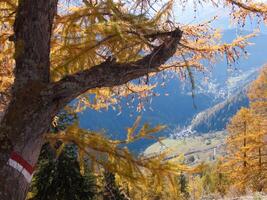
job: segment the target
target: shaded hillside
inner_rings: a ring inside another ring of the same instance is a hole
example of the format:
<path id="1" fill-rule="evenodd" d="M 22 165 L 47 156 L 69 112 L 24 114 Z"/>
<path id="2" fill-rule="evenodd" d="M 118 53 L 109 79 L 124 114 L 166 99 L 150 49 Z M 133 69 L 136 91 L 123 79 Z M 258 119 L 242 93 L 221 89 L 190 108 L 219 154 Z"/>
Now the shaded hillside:
<path id="1" fill-rule="evenodd" d="M 248 99 L 245 92 L 243 91 L 241 92 L 235 96 L 233 96 L 226 100 L 196 115 L 196 116 L 192 121 L 191 125 L 190 126 L 191 129 L 196 131 L 199 133 L 205 133 L 213 131 L 217 131 L 225 129 L 226 126 L 232 116 L 242 107 L 247 107 L 248 105 Z"/>
<path id="2" fill-rule="evenodd" d="M 247 89 L 251 82 L 256 78 L 258 74 L 258 70 L 253 70 L 250 72 L 242 75 L 242 77 L 236 77 L 229 81 L 228 87 L 230 91 L 231 96 L 227 98 L 223 101 L 210 108 L 207 109 L 197 114 L 193 119 L 189 127 L 190 130 L 195 131 L 199 133 L 204 133 L 218 131 L 225 129 L 227 124 L 232 116 L 242 107 L 247 107 L 249 103 L 246 93 L 247 93 Z"/>
<path id="3" fill-rule="evenodd" d="M 255 45 L 248 47 L 248 52 L 252 55 L 247 59 L 240 59 L 230 70 L 225 61 L 217 63 L 211 71 L 212 72 L 200 72 L 194 71 L 195 87 L 195 97 L 194 101 L 198 109 L 194 109 L 191 93 L 192 87 L 190 84 L 190 80 L 182 81 L 175 78 L 166 83 L 165 87 L 159 86 L 153 91 L 161 95 L 153 97 L 152 101 L 148 103 L 145 110 L 141 112 L 136 112 L 136 101 L 131 108 L 127 103 L 132 100 L 129 98 L 123 98 L 121 104 L 122 111 L 110 109 L 100 112 L 89 109 L 79 115 L 81 127 L 93 130 L 99 130 L 103 129 L 113 138 L 126 138 L 125 128 L 131 126 L 138 115 L 142 116 L 142 123 L 149 122 L 152 126 L 158 124 L 164 124 L 169 127 L 161 134 L 167 136 L 178 126 L 184 127 L 189 124 L 194 116 L 203 111 L 212 107 L 228 98 L 232 94 L 236 94 L 236 88 L 241 88 L 240 82 L 236 81 L 244 78 L 242 75 L 251 70 L 259 67 L 265 63 L 267 59 L 262 50 L 264 46 L 267 46 L 267 35 L 261 35 L 256 38 L 251 39 L 251 42 L 255 43 Z M 140 151 L 156 141 L 150 140 L 143 141 L 143 139 L 129 148 Z M 235 36 L 235 30 L 226 30 L 223 41 L 231 41 Z M 224 123 L 219 129 L 224 126 L 226 120 L 219 120 Z M 241 101 L 240 104 L 245 105 Z M 231 112 L 226 110 L 225 112 Z"/>

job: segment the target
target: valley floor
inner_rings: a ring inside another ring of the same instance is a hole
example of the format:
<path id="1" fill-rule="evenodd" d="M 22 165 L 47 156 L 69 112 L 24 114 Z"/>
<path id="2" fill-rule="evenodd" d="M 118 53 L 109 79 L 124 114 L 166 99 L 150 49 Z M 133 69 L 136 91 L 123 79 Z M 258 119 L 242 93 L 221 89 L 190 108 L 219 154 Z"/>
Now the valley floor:
<path id="1" fill-rule="evenodd" d="M 258 193 L 254 194 L 238 197 L 234 197 L 228 198 L 218 199 L 221 200 L 267 200 L 267 194 L 263 194 Z"/>
<path id="2" fill-rule="evenodd" d="M 256 198 L 253 196 L 246 196 L 242 197 L 231 198 L 223 199 L 220 200 L 267 200 L 267 196 L 264 196 Z"/>

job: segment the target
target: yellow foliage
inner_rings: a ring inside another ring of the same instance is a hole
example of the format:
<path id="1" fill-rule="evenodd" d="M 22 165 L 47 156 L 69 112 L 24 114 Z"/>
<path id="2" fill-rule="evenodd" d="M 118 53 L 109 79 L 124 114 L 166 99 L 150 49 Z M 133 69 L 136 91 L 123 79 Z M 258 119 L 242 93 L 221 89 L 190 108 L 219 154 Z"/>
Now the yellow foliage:
<path id="1" fill-rule="evenodd" d="M 257 17 L 261 20 L 263 20 L 266 24 L 267 22 L 267 7 L 266 3 L 261 2 L 253 0 L 226 0 L 225 3 L 226 5 L 234 7 L 233 8 L 232 15 L 234 20 L 237 20 L 242 23 L 245 24 L 246 18 L 248 18 L 249 17 L 251 19 Z"/>
<path id="2" fill-rule="evenodd" d="M 244 48 L 250 44 L 247 40 L 256 34 L 239 37 L 228 44 L 220 43 L 221 31 L 211 28 L 211 21 L 196 25 L 182 25 L 175 20 L 173 13 L 174 0 L 161 2 L 157 1 L 156 11 L 149 1 L 140 0 L 132 1 L 118 1 L 106 0 L 92 1 L 60 0 L 58 8 L 58 12 L 54 20 L 51 44 L 51 65 L 50 70 L 52 82 L 57 81 L 68 75 L 95 67 L 99 64 L 108 60 L 116 59 L 118 63 L 133 62 L 150 53 L 152 49 L 165 41 L 164 33 L 172 31 L 179 27 L 183 32 L 182 38 L 175 54 L 175 58 L 160 67 L 158 71 L 173 70 L 180 74 L 192 67 L 202 70 L 206 67 L 200 61 L 205 60 L 212 64 L 226 55 L 228 61 L 233 62 L 241 56 L 246 54 Z M 163 130 L 164 126 L 150 127 L 147 123 L 138 129 L 140 118 L 138 118 L 132 127 L 127 129 L 127 140 L 111 140 L 100 133 L 81 129 L 76 123 L 65 131 L 55 135 L 47 135 L 46 138 L 52 143 L 60 139 L 63 143 L 75 143 L 78 147 L 82 172 L 86 157 L 90 159 L 90 164 L 100 171 L 102 166 L 130 183 L 134 183 L 134 187 L 142 189 L 151 187 L 151 182 L 157 193 L 171 199 L 170 194 L 178 194 L 172 186 L 174 181 L 173 175 L 178 174 L 182 171 L 188 171 L 193 170 L 181 164 L 163 160 L 166 152 L 153 158 L 135 157 L 130 153 L 126 146 L 128 144 L 142 138 L 154 138 L 153 133 Z M 0 0 L 0 65 L 1 69 L 0 80 L 0 87 L 1 97 L 0 102 L 2 111 L 9 101 L 10 89 L 13 83 L 14 56 L 14 42 L 13 27 L 18 1 L 14 0 Z M 118 103 L 119 97 L 138 94 L 138 98 L 145 98 L 151 94 L 150 91 L 157 85 L 149 85 L 147 81 L 141 81 L 137 84 L 129 83 L 121 86 L 109 88 L 96 88 L 86 92 L 78 98 L 76 112 L 88 107 L 96 110 L 105 109 Z M 247 16 L 257 16 L 266 21 L 266 4 L 252 2 L 254 1 L 224 0 L 225 5 L 229 7 L 237 6 L 239 10 L 232 13 L 233 18 L 245 20 Z M 254 107 L 261 106 L 266 109 L 265 101 L 259 101 L 251 94 L 251 99 L 255 100 Z M 237 142 L 244 141 L 244 138 L 249 137 L 250 132 L 245 136 L 241 136 L 243 132 L 239 130 L 240 137 L 235 139 Z M 242 146 L 241 152 L 251 151 L 252 147 Z M 142 105 L 140 104 L 137 109 L 141 111 Z M 262 82 L 267 83 L 264 75 Z M 172 191 L 167 194 L 163 193 L 163 191 Z M 147 74 L 147 78 L 155 74 Z M 242 159 L 242 154 L 237 158 Z M 56 119 L 52 122 L 57 124 Z M 255 130 L 251 128 L 251 133 Z"/>
<path id="3" fill-rule="evenodd" d="M 67 130 L 58 134 L 50 134 L 46 135 L 46 139 L 51 142 L 52 146 L 58 140 L 63 142 L 63 144 L 69 143 L 73 143 L 77 145 L 79 154 L 79 159 L 81 166 L 81 171 L 84 171 L 85 162 L 90 165 L 97 173 L 101 172 L 103 168 L 116 174 L 120 181 L 127 182 L 129 186 L 139 190 L 139 195 L 146 190 L 154 188 L 160 193 L 168 191 L 172 191 L 172 194 L 178 194 L 174 180 L 174 177 L 178 175 L 181 171 L 192 172 L 197 169 L 190 168 L 180 163 L 165 160 L 166 152 L 152 158 L 141 156 L 136 157 L 128 150 L 126 145 L 142 138 L 151 138 L 154 133 L 162 130 L 164 126 L 159 125 L 155 127 L 150 127 L 147 123 L 138 129 L 141 118 L 139 116 L 133 125 L 133 126 L 127 129 L 127 140 L 113 140 L 109 139 L 103 134 L 78 128 L 78 124 L 75 124 L 67 128 Z"/>
<path id="4" fill-rule="evenodd" d="M 198 200 L 202 199 L 204 193 L 203 184 L 200 177 L 198 176 L 190 176 L 189 185 L 189 191 L 190 195 L 192 198 L 193 199 Z"/>
<path id="5" fill-rule="evenodd" d="M 232 119 L 228 127 L 229 135 L 227 141 L 227 147 L 228 153 L 225 159 L 224 169 L 227 172 L 234 183 L 235 187 L 241 192 L 245 192 L 246 189 L 250 189 L 257 191 L 267 190 L 266 186 L 267 182 L 267 157 L 265 153 L 267 149 L 267 145 L 266 138 L 267 134 L 266 129 L 266 90 L 267 92 L 266 82 L 267 78 L 266 73 L 266 67 L 264 67 L 261 72 L 257 80 L 255 80 L 250 88 L 248 93 L 250 100 L 250 108 L 242 108 Z"/>
<path id="6" fill-rule="evenodd" d="M 117 62 L 129 62 L 137 60 L 148 52 L 164 40 L 160 35 L 165 32 L 171 31 L 178 26 L 182 29 L 183 35 L 180 46 L 175 55 L 176 58 L 161 67 L 160 70 L 174 70 L 181 74 L 181 69 L 187 69 L 190 65 L 201 70 L 208 66 L 203 66 L 200 61 L 203 59 L 213 63 L 225 54 L 229 62 L 234 62 L 236 59 L 245 54 L 244 48 L 248 45 L 247 39 L 255 35 L 254 34 L 243 37 L 239 37 L 230 44 L 220 44 L 221 34 L 219 30 L 211 28 L 210 24 L 213 20 L 196 25 L 185 25 L 177 23 L 173 14 L 174 0 L 169 0 L 164 3 L 156 2 L 159 5 L 157 10 L 152 6 L 150 1 L 138 0 L 131 2 L 106 0 L 102 1 L 67 1 L 61 0 L 59 3 L 58 13 L 55 20 L 53 28 L 53 35 L 51 43 L 51 70 L 52 80 L 56 81 L 69 74 L 93 67 L 101 63 L 110 57 L 116 58 Z M 146 81 L 137 86 L 131 83 L 115 88 L 99 88 L 92 90 L 78 98 L 79 101 L 77 111 L 80 111 L 87 107 L 98 110 L 103 108 L 107 108 L 117 103 L 119 96 L 127 96 L 133 93 L 138 93 L 139 97 L 146 97 L 153 86 L 146 87 Z M 12 73 L 14 66 L 13 26 L 18 0 L 0 0 L 0 63 L 2 68 Z M 266 14 L 266 5 L 262 3 L 254 3 L 252 0 L 244 2 L 240 0 L 225 0 L 223 3 L 228 6 L 237 6 L 241 10 L 234 17 L 244 19 L 248 15 L 256 13 L 258 17 L 264 17 Z M 13 82 L 12 74 L 6 75 L 1 73 L 0 80 L 1 92 L 8 90 Z M 88 98 L 88 94 L 96 95 L 94 100 Z M 138 107 L 138 111 L 144 108 L 141 103 Z M 213 0 L 212 2 L 217 5 Z"/>
<path id="7" fill-rule="evenodd" d="M 249 90 L 248 94 L 250 101 L 250 105 L 257 115 L 257 116 L 261 118 L 263 126 L 261 127 L 265 129 L 265 133 L 267 131 L 265 126 L 263 125 L 267 123 L 267 100 L 266 102 L 267 96 L 267 65 L 266 65 L 261 69 L 259 77 L 253 82 Z"/>

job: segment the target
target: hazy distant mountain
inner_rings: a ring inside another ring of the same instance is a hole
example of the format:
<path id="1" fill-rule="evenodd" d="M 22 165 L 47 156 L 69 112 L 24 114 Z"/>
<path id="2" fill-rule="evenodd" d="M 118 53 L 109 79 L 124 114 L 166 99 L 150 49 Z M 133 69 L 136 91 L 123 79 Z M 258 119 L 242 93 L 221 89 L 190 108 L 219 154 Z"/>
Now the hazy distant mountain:
<path id="1" fill-rule="evenodd" d="M 222 130 L 225 129 L 227 124 L 232 116 L 242 107 L 247 107 L 248 105 L 248 99 L 245 93 L 241 92 L 235 96 L 233 96 L 222 102 L 208 109 L 197 114 L 195 118 L 193 118 L 192 123 L 190 126 L 190 129 L 195 131 L 199 133 L 205 133 Z"/>
<path id="2" fill-rule="evenodd" d="M 238 77 L 232 78 L 228 85 L 230 92 L 231 96 L 227 98 L 223 101 L 210 108 L 207 109 L 197 114 L 193 119 L 189 127 L 193 131 L 200 133 L 204 133 L 218 131 L 225 129 L 227 124 L 232 116 L 242 107 L 247 107 L 249 103 L 246 93 L 247 93 L 247 89 L 250 84 L 258 75 L 257 71 L 249 71 L 248 73 L 244 73 L 243 75 Z"/>
<path id="3" fill-rule="evenodd" d="M 239 80 L 243 80 L 252 81 L 248 78 L 253 74 L 249 74 L 267 62 L 266 52 L 262 51 L 267 47 L 267 35 L 261 35 L 250 40 L 256 44 L 247 48 L 250 55 L 248 59 L 240 59 L 233 67 L 228 67 L 225 61 L 216 64 L 210 73 L 194 72 L 194 76 L 196 84 L 195 93 L 196 94 L 194 99 L 192 99 L 190 80 L 182 81 L 178 79 L 173 79 L 168 82 L 165 87 L 157 87 L 154 92 L 161 94 L 160 96 L 153 97 L 152 102 L 149 103 L 145 110 L 140 113 L 136 112 L 135 106 L 129 108 L 127 104 L 128 99 L 123 99 L 121 103 L 122 113 L 120 114 L 118 110 L 109 109 L 108 111 L 97 112 L 92 110 L 87 110 L 80 115 L 80 125 L 84 128 L 99 130 L 103 129 L 106 130 L 107 134 L 114 138 L 126 138 L 125 128 L 131 126 L 138 115 L 142 115 L 142 122 L 148 122 L 153 125 L 158 124 L 164 124 L 170 127 L 160 134 L 169 135 L 175 127 L 179 126 L 183 127 L 189 125 L 194 116 L 201 112 L 214 106 L 220 102 L 222 106 L 226 99 L 236 93 L 236 89 L 244 87 L 244 82 Z M 236 37 L 236 30 L 228 30 L 224 32 L 224 41 L 230 41 Z M 142 141 L 130 147 L 137 149 L 141 149 L 154 142 L 155 141 Z M 241 106 L 246 105 L 246 101 L 239 100 Z M 216 126 L 225 126 L 218 121 Z M 225 120 L 221 119 L 221 123 L 225 123 Z M 194 100 L 196 107 L 194 109 L 193 101 Z M 229 109 L 233 107 L 228 104 Z M 228 113 L 227 108 L 224 114 Z M 165 96 L 166 93 L 170 95 Z"/>

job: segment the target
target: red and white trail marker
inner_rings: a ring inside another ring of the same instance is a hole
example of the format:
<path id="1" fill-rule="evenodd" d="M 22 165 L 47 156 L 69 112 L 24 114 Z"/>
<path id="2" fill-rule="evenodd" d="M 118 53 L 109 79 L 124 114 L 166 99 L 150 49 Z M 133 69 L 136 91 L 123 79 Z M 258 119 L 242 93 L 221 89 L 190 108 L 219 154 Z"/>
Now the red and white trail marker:
<path id="1" fill-rule="evenodd" d="M 12 152 L 7 164 L 15 169 L 21 173 L 25 178 L 28 183 L 30 183 L 33 176 L 34 168 L 33 166 L 32 166 L 18 154 L 16 152 Z"/>

